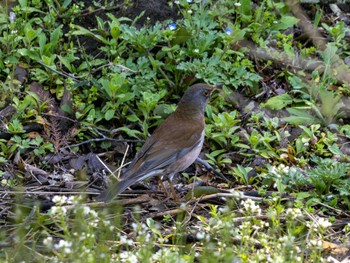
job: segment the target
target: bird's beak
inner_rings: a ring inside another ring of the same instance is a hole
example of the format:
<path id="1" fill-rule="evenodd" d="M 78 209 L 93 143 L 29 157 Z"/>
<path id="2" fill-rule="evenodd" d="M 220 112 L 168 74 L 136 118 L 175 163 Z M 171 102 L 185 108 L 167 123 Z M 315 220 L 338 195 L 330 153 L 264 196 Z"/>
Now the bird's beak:
<path id="1" fill-rule="evenodd" d="M 211 94 L 216 90 L 222 87 L 223 85 L 223 83 L 218 83 L 212 86 Z"/>
<path id="2" fill-rule="evenodd" d="M 213 86 L 214 88 L 215 89 L 221 88 L 224 84 L 225 83 L 217 83 Z"/>

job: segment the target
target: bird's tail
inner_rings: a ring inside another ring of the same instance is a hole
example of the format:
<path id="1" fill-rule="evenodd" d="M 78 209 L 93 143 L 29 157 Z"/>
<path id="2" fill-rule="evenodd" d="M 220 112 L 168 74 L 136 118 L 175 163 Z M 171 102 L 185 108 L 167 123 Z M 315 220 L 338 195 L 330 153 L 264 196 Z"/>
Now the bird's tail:
<path id="1" fill-rule="evenodd" d="M 130 173 L 126 173 L 126 175 L 122 176 L 121 180 L 116 182 L 111 185 L 98 196 L 97 199 L 98 201 L 109 202 L 113 200 L 116 196 L 124 191 L 130 186 L 136 183 L 137 182 L 144 180 L 144 179 L 156 176 L 161 176 L 164 171 L 163 169 L 159 169 L 148 173 L 134 174 Z"/>
<path id="2" fill-rule="evenodd" d="M 131 181 L 125 180 L 121 181 L 118 181 L 113 183 L 106 189 L 96 198 L 98 201 L 105 202 L 109 202 L 113 200 L 119 194 L 126 190 L 132 183 L 129 182 Z"/>

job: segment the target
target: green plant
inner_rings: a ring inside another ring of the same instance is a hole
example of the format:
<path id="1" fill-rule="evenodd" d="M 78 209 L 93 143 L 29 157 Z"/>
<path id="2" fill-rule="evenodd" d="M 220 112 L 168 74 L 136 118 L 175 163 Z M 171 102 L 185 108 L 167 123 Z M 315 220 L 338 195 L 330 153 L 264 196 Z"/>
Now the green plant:
<path id="1" fill-rule="evenodd" d="M 120 109 L 123 104 L 125 110 L 125 103 L 133 99 L 135 95 L 131 92 L 128 92 L 128 88 L 127 81 L 124 75 L 120 74 L 115 74 L 113 75 L 107 77 L 109 78 L 101 78 L 99 81 L 102 87 L 102 94 L 106 95 L 107 101 L 105 105 L 102 109 L 102 113 L 104 113 L 104 118 L 108 121 L 114 118 L 116 111 L 123 112 Z"/>
<path id="2" fill-rule="evenodd" d="M 210 154 L 206 154 L 207 159 L 208 158 L 207 162 L 213 165 L 216 165 L 220 167 L 225 166 L 223 165 L 231 164 L 232 162 L 232 160 L 225 155 L 226 151 L 227 150 L 222 149 L 221 150 L 217 150 L 209 153 Z"/>
<path id="3" fill-rule="evenodd" d="M 350 32 L 349 28 L 347 27 L 345 23 L 341 21 L 333 26 L 329 26 L 325 23 L 322 23 L 322 25 L 327 31 L 332 36 L 335 43 L 338 47 L 344 47 L 344 45 L 348 45 L 347 41 L 344 39 L 346 35 L 347 32 Z"/>
<path id="4" fill-rule="evenodd" d="M 340 101 L 341 97 L 339 94 L 337 95 L 330 91 L 320 89 L 318 94 L 319 102 L 309 101 L 304 101 L 307 106 L 296 107 L 287 109 L 292 116 L 283 118 L 284 120 L 295 125 L 305 124 L 309 125 L 314 124 L 320 124 L 324 126 L 328 126 L 334 123 L 336 119 L 341 116 L 340 110 L 343 105 L 344 104 Z M 309 111 L 312 113 L 310 115 Z"/>
<path id="5" fill-rule="evenodd" d="M 337 136 L 329 131 L 325 133 L 321 131 L 321 126 L 318 124 L 312 125 L 308 127 L 300 125 L 299 128 L 303 129 L 303 133 L 295 140 L 295 155 L 298 156 L 302 154 L 305 156 L 308 156 L 313 153 L 318 155 L 325 156 L 329 156 L 333 154 L 336 155 L 343 156 L 343 153 L 339 149 L 339 148 L 335 143 L 337 140 Z"/>
<path id="6" fill-rule="evenodd" d="M 245 136 L 250 145 L 251 149 L 251 150 L 265 158 L 274 158 L 278 159 L 279 157 L 277 153 L 277 149 L 273 147 L 272 143 L 276 141 L 277 137 L 276 135 L 272 135 L 271 133 L 267 131 L 262 133 L 262 134 L 258 131 L 254 129 L 250 134 L 245 134 Z"/>
<path id="7" fill-rule="evenodd" d="M 325 159 L 318 157 L 313 157 L 311 160 L 315 163 L 315 167 L 307 172 L 310 176 L 310 179 L 314 185 L 316 192 L 320 195 L 326 195 L 331 193 L 331 187 L 336 188 L 340 187 L 344 184 L 348 185 L 350 183 L 346 176 L 350 168 L 349 164 L 337 162 L 331 159 Z"/>
<path id="8" fill-rule="evenodd" d="M 239 136 L 237 132 L 240 127 L 236 125 L 241 122 L 237 117 L 237 111 L 233 111 L 229 113 L 225 112 L 217 114 L 211 113 L 211 117 L 213 121 L 212 123 L 206 126 L 206 134 L 208 138 L 212 140 L 216 143 L 222 148 L 228 150 L 233 148 L 239 140 Z"/>
<path id="9" fill-rule="evenodd" d="M 240 165 L 237 165 L 237 167 L 233 167 L 231 172 L 230 170 L 229 173 L 230 174 L 231 174 L 238 179 L 238 181 L 246 185 L 250 185 L 254 182 L 255 178 L 253 177 L 249 177 L 249 172 L 254 169 L 250 167 L 244 167 Z"/>
<path id="10" fill-rule="evenodd" d="M 158 119 L 159 117 L 158 116 L 152 117 L 151 116 L 152 111 L 155 109 L 162 97 L 166 96 L 166 90 L 161 90 L 159 93 L 145 92 L 142 95 L 142 99 L 141 101 L 137 103 L 139 109 L 142 113 L 143 117 L 142 125 L 145 138 L 148 136 L 148 130 L 150 121 L 154 118 Z"/>

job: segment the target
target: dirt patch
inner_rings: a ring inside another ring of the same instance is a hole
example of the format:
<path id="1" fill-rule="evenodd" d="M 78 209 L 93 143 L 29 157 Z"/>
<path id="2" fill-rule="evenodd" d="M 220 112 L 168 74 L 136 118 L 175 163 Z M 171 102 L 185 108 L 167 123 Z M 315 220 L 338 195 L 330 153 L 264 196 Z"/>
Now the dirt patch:
<path id="1" fill-rule="evenodd" d="M 94 6 L 93 1 L 84 1 L 86 10 L 82 15 L 78 24 L 88 29 L 97 27 L 97 22 L 96 17 L 99 17 L 104 20 L 108 20 L 106 13 L 111 13 L 118 18 L 125 17 L 130 19 L 133 21 L 138 17 L 139 17 L 134 25 L 138 28 L 145 26 L 152 26 L 158 21 L 170 20 L 175 21 L 180 18 L 179 11 L 176 5 L 170 7 L 167 0 L 141 0 L 129 1 L 122 0 L 114 1 L 110 1 L 107 6 L 100 8 L 97 7 L 92 10 L 88 10 L 88 7 Z M 89 37 L 80 37 L 79 39 L 83 45 L 87 54 L 96 55 L 98 52 L 99 42 Z M 143 11 L 145 13 L 139 18 Z"/>

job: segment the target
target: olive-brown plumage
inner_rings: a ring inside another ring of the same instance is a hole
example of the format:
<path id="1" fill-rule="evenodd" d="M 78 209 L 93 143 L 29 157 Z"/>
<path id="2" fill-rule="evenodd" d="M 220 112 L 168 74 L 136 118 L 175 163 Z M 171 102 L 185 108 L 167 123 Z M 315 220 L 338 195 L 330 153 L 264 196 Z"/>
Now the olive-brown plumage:
<path id="1" fill-rule="evenodd" d="M 199 154 L 203 145 L 205 129 L 205 120 L 204 118 L 205 108 L 212 92 L 215 88 L 205 84 L 195 84 L 187 90 L 179 102 L 177 108 L 153 133 L 146 141 L 141 149 L 137 154 L 125 173 L 121 177 L 118 181 L 107 188 L 98 198 L 101 201 L 110 201 L 116 196 L 135 183 L 150 177 L 159 176 L 167 176 L 171 179 L 177 173 L 184 170 L 188 167 L 195 161 Z"/>

